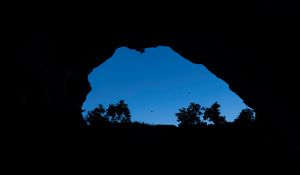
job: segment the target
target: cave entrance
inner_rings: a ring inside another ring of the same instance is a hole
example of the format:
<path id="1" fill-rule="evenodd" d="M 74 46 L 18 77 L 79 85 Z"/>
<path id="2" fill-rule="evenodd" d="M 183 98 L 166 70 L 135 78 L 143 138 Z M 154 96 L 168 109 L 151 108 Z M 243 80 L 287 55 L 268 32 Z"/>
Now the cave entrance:
<path id="1" fill-rule="evenodd" d="M 113 56 L 90 73 L 89 78 L 92 89 L 82 107 L 83 111 L 83 116 L 86 116 L 88 110 L 92 110 L 100 104 L 107 108 L 109 104 L 117 104 L 120 100 L 124 100 L 128 105 L 131 112 L 131 120 L 151 124 L 164 124 L 177 125 L 178 123 L 175 114 L 181 107 L 186 107 L 192 102 L 198 103 L 202 106 L 207 107 L 211 106 L 214 102 L 218 102 L 221 106 L 221 114 L 226 117 L 226 121 L 232 121 L 237 117 L 241 110 L 247 107 L 237 95 L 229 89 L 228 85 L 209 71 L 203 65 L 192 63 L 178 54 L 168 47 L 160 46 L 156 48 L 147 48 L 143 54 L 135 50 L 131 50 L 125 47 L 118 48 Z"/>

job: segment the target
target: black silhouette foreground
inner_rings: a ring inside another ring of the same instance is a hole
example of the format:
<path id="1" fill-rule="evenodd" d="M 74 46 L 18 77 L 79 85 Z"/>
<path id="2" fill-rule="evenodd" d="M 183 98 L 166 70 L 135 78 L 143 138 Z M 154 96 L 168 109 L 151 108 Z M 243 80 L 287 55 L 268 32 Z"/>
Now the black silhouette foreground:
<path id="1" fill-rule="evenodd" d="M 237 118 L 232 122 L 227 122 L 224 116 L 220 114 L 220 106 L 217 102 L 208 107 L 201 107 L 201 105 L 196 103 L 191 103 L 185 108 L 180 108 L 176 114 L 178 126 L 172 125 L 154 125 L 141 122 L 131 121 L 131 115 L 128 106 L 123 99 L 117 103 L 109 105 L 106 110 L 102 104 L 92 110 L 87 112 L 86 119 L 86 127 L 85 134 L 87 141 L 94 143 L 88 145 L 97 145 L 98 149 L 107 150 L 112 151 L 113 155 L 135 154 L 139 153 L 144 154 L 150 157 L 154 155 L 159 156 L 174 156 L 175 154 L 190 159 L 195 156 L 205 158 L 211 158 L 216 157 L 220 160 L 224 160 L 231 156 L 238 158 L 254 158 L 260 154 L 257 150 L 261 147 L 259 140 L 263 141 L 263 137 L 261 137 L 255 118 L 254 110 L 247 108 L 242 110 Z M 269 158 L 272 154 L 267 152 L 260 157 Z M 237 146 L 241 153 L 236 154 Z M 165 158 L 170 161 L 170 157 Z M 145 159 L 144 155 L 141 159 Z"/>
<path id="2" fill-rule="evenodd" d="M 113 55 L 114 51 L 121 46 L 139 50 L 144 48 L 161 46 L 168 46 L 188 60 L 198 64 L 202 64 L 218 77 L 227 82 L 231 90 L 238 94 L 248 106 L 255 110 L 257 119 L 261 126 L 253 140 L 249 139 L 249 146 L 242 144 L 248 136 L 237 130 L 235 139 L 221 137 L 224 133 L 211 132 L 209 141 L 203 143 L 206 136 L 203 132 L 194 138 L 202 141 L 204 146 L 214 139 L 216 143 L 219 137 L 222 144 L 216 144 L 220 148 L 215 150 L 207 149 L 179 149 L 175 152 L 185 152 L 193 157 L 195 151 L 199 154 L 194 156 L 201 160 L 201 152 L 223 152 L 230 143 L 234 147 L 240 148 L 244 151 L 230 149 L 237 155 L 242 155 L 249 150 L 256 150 L 258 160 L 269 152 L 280 161 L 286 161 L 279 156 L 282 154 L 288 156 L 292 159 L 300 157 L 300 120 L 298 106 L 295 102 L 299 101 L 299 66 L 298 62 L 300 34 L 298 1 L 287 1 L 262 0 L 258 1 L 243 1 L 235 2 L 223 1 L 219 3 L 208 1 L 203 1 L 211 4 L 198 5 L 187 2 L 177 4 L 172 1 L 172 8 L 166 8 L 155 3 L 139 4 L 130 8 L 119 8 L 120 15 L 114 15 L 105 11 L 114 11 L 115 7 L 98 9 L 94 10 L 87 9 L 88 13 L 67 13 L 66 10 L 75 8 L 62 8 L 60 13 L 54 9 L 38 8 L 31 6 L 31 8 L 12 6 L 14 10 L 6 14 L 12 14 L 4 20 L 2 36 L 3 50 L 2 54 L 4 71 L 2 87 L 6 89 L 2 94 L 9 99 L 4 98 L 5 110 L 11 115 L 2 117 L 2 126 L 6 135 L 12 130 L 22 134 L 31 129 L 35 132 L 24 136 L 39 134 L 44 130 L 48 131 L 67 130 L 72 133 L 82 126 L 81 106 L 90 90 L 88 76 L 91 71 Z M 81 143 L 89 143 L 92 139 L 101 141 L 101 135 L 96 135 L 89 140 L 77 139 Z M 82 137 L 89 137 L 89 132 Z M 12 143 L 5 140 L 1 143 Z M 189 145 L 182 140 L 181 144 Z M 143 20 L 137 20 L 140 16 Z"/>

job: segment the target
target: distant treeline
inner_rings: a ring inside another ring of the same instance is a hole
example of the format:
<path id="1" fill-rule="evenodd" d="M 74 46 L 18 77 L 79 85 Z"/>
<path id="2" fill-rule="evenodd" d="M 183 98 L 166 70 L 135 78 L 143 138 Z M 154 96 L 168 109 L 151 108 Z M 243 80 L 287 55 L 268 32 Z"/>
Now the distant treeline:
<path id="1" fill-rule="evenodd" d="M 255 114 L 253 110 L 249 108 L 242 109 L 240 113 L 234 121 L 230 122 L 226 121 L 226 117 L 221 115 L 220 110 L 221 105 L 216 102 L 209 107 L 203 107 L 199 104 L 195 103 L 190 103 L 188 107 L 184 107 L 179 109 L 179 110 L 175 115 L 177 118 L 179 128 L 252 128 L 256 126 L 256 119 Z M 162 127 L 164 125 L 151 125 L 143 122 L 131 121 L 131 115 L 130 110 L 128 106 L 124 100 L 120 100 L 117 104 L 110 104 L 106 110 L 102 104 L 92 110 L 87 112 L 85 119 L 87 128 L 144 128 L 156 126 Z M 166 125 L 165 127 L 171 127 Z"/>

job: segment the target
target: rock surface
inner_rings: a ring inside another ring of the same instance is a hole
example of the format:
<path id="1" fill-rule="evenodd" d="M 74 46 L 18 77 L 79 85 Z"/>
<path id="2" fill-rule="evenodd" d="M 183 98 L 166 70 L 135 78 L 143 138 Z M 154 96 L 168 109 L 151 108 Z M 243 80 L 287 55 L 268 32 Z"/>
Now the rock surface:
<path id="1" fill-rule="evenodd" d="M 234 4 L 226 3 L 205 8 L 200 5 L 176 8 L 172 10 L 166 10 L 162 7 L 156 10 L 139 8 L 130 15 L 124 9 L 124 14 L 110 19 L 105 18 L 106 13 L 88 13 L 78 19 L 79 15 L 74 15 L 70 18 L 60 18 L 39 17 L 29 22 L 26 17 L 20 16 L 9 33 L 7 44 L 15 51 L 12 57 L 13 65 L 10 70 L 11 76 L 8 81 L 12 94 L 9 105 L 16 117 L 7 118 L 13 125 L 8 127 L 22 128 L 75 129 L 80 128 L 82 124 L 81 107 L 91 89 L 88 80 L 88 75 L 92 70 L 111 57 L 116 49 L 123 46 L 141 51 L 145 48 L 163 45 L 168 46 L 185 58 L 195 63 L 201 63 L 217 76 L 229 84 L 231 90 L 241 97 L 247 105 L 255 110 L 263 128 L 262 135 L 266 135 L 268 144 L 272 147 L 278 143 L 292 155 L 299 155 L 299 121 L 298 112 L 294 106 L 297 102 L 298 89 L 297 80 L 298 65 L 295 60 L 299 57 L 299 28 L 297 24 L 299 14 L 292 4 L 283 4 L 276 1 L 259 1 L 259 3 L 247 4 Z M 188 9 L 187 13 L 177 10 L 181 9 Z M 140 21 L 138 17 L 143 17 Z"/>

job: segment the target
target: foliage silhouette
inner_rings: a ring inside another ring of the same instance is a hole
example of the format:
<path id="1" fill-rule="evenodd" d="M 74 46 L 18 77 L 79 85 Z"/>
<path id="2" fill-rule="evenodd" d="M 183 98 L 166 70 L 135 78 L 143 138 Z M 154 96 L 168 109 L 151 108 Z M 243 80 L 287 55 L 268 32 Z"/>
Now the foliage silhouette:
<path id="1" fill-rule="evenodd" d="M 227 122 L 225 118 L 225 116 L 221 116 L 220 111 L 220 104 L 219 104 L 216 102 L 208 108 L 205 108 L 204 115 L 203 114 L 203 119 L 206 120 L 208 119 L 209 121 L 213 122 L 216 127 L 221 126 L 227 124 Z"/>
<path id="2" fill-rule="evenodd" d="M 247 128 L 252 127 L 255 125 L 255 115 L 253 110 L 249 108 L 246 108 L 242 110 L 239 115 L 234 121 L 234 125 L 237 127 Z"/>
<path id="3" fill-rule="evenodd" d="M 87 123 L 88 123 L 91 128 L 104 128 L 109 127 L 109 121 L 107 117 L 105 115 L 106 111 L 102 104 L 100 104 L 100 105 L 91 111 L 88 111 L 86 118 Z"/>
<path id="4" fill-rule="evenodd" d="M 179 121 L 178 127 L 181 128 L 216 128 L 220 127 L 225 128 L 245 128 L 254 127 L 256 123 L 254 111 L 250 108 L 246 108 L 242 110 L 237 118 L 232 122 L 226 122 L 225 116 L 221 116 L 220 109 L 221 105 L 216 102 L 207 108 L 203 107 L 199 104 L 193 102 L 186 108 L 184 107 L 179 109 L 179 112 L 175 113 L 178 123 Z M 109 106 L 106 110 L 102 104 L 87 113 L 86 118 L 87 127 L 90 128 L 167 128 L 172 125 L 151 125 L 143 122 L 131 121 L 131 115 L 130 110 L 128 106 L 124 100 L 120 100 L 117 104 L 109 104 Z M 207 121 L 214 123 L 208 125 Z M 172 126 L 172 128 L 177 126 Z"/>
<path id="5" fill-rule="evenodd" d="M 200 127 L 202 123 L 202 125 L 206 125 L 207 124 L 203 122 L 200 120 L 200 116 L 204 113 L 202 112 L 203 108 L 202 109 L 201 105 L 194 103 L 189 103 L 191 104 L 187 107 L 189 108 L 180 108 L 178 113 L 174 114 L 177 116 L 177 120 L 179 123 L 178 127 Z"/>
<path id="6" fill-rule="evenodd" d="M 130 111 L 127 104 L 123 101 L 125 100 L 120 100 L 119 103 L 115 104 L 110 104 L 107 110 L 106 116 L 107 116 L 112 125 L 123 125 L 121 126 L 129 125 L 131 122 L 131 116 Z"/>
<path id="7" fill-rule="evenodd" d="M 88 111 L 87 115 L 86 116 L 86 120 L 90 128 L 99 128 L 120 127 L 125 127 L 131 124 L 131 116 L 130 111 L 127 104 L 123 101 L 125 100 L 120 100 L 119 103 L 115 104 L 109 104 L 109 105 L 108 109 L 105 109 L 101 103 L 97 108 L 96 108 L 91 111 Z"/>

